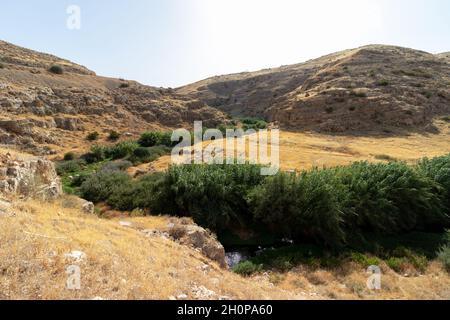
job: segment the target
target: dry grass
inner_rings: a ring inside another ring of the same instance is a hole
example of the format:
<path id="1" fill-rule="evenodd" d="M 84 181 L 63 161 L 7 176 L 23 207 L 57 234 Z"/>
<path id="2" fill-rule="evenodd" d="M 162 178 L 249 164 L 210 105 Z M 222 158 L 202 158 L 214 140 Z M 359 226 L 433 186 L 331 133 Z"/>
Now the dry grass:
<path id="1" fill-rule="evenodd" d="M 450 128 L 442 123 L 436 123 L 440 130 L 440 134 L 422 134 L 416 133 L 406 136 L 364 136 L 344 135 L 340 136 L 306 132 L 296 132 L 280 131 L 280 162 L 282 170 L 302 170 L 314 167 L 329 167 L 349 164 L 355 161 L 361 161 L 382 162 L 389 158 L 413 163 L 422 157 L 434 157 L 450 153 Z M 164 156 L 151 164 L 139 167 L 145 171 L 164 171 L 171 162 L 171 156 Z"/>
<path id="2" fill-rule="evenodd" d="M 268 281 L 258 282 L 242 278 L 228 271 L 223 270 L 196 251 L 161 237 L 146 238 L 139 229 L 157 229 L 166 226 L 168 219 L 164 217 L 134 218 L 126 219 L 132 223 L 133 228 L 121 226 L 118 219 L 106 220 L 80 213 L 77 209 L 66 208 L 61 200 L 55 203 L 17 202 L 10 210 L 9 214 L 0 216 L 0 299 L 91 299 L 97 297 L 108 299 L 167 299 L 171 296 L 186 294 L 191 299 L 201 298 L 195 294 L 195 287 L 202 286 L 217 293 L 212 298 L 218 299 L 221 295 L 239 299 L 283 299 L 302 298 L 303 296 L 272 287 Z M 81 268 L 81 290 L 67 290 L 66 285 L 67 277 L 66 268 L 73 263 Z M 80 262 L 74 262 L 63 255 L 76 250 L 86 253 L 87 258 Z M 201 270 L 205 264 L 210 265 L 210 271 Z"/>
<path id="3" fill-rule="evenodd" d="M 328 299 L 367 299 L 371 300 L 412 299 L 435 299 L 446 300 L 450 299 L 450 275 L 444 271 L 441 265 L 437 262 L 432 262 L 423 275 L 415 277 L 408 277 L 402 276 L 392 271 L 384 263 L 380 266 L 382 270 L 381 283 L 381 290 L 369 290 L 366 285 L 368 275 L 362 267 L 353 263 L 349 263 L 336 270 L 312 270 L 300 267 L 293 270 L 283 275 L 283 280 L 277 283 L 277 287 L 290 291 L 296 291 L 313 297 L 318 296 Z M 269 279 L 274 277 L 272 274 Z"/>

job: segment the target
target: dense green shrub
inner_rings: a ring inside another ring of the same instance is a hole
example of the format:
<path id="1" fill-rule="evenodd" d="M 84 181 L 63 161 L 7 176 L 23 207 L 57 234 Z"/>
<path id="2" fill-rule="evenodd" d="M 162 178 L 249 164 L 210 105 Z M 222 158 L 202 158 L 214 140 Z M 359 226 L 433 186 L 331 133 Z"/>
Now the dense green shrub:
<path id="1" fill-rule="evenodd" d="M 169 147 L 174 146 L 174 144 L 171 140 L 172 133 L 168 132 L 146 132 L 141 135 L 141 136 L 138 142 L 142 147 L 152 147 L 160 145 L 168 146 Z"/>
<path id="2" fill-rule="evenodd" d="M 250 217 L 245 195 L 248 191 L 264 179 L 261 175 L 259 166 L 246 164 L 247 165 L 198 165 L 176 166 L 171 167 L 165 175 L 158 188 L 158 195 L 153 212 L 185 216 L 190 216 L 199 224 L 215 230 L 224 230 L 232 223 L 237 225 L 245 223 Z"/>
<path id="3" fill-rule="evenodd" d="M 60 66 L 58 65 L 54 65 L 50 67 L 49 70 L 52 73 L 60 75 L 64 73 L 64 69 Z"/>
<path id="4" fill-rule="evenodd" d="M 108 200 L 110 196 L 118 190 L 122 188 L 127 188 L 130 186 L 131 180 L 130 176 L 123 172 L 117 171 L 109 172 L 111 171 L 100 171 L 94 174 L 93 174 L 82 183 L 80 189 L 80 193 L 83 198 L 87 200 L 95 202 L 99 202 Z"/>
<path id="5" fill-rule="evenodd" d="M 262 265 L 255 264 L 248 260 L 238 264 L 233 268 L 233 272 L 245 276 L 249 276 L 257 272 L 259 272 L 263 269 Z"/>
<path id="6" fill-rule="evenodd" d="M 424 175 L 432 179 L 437 182 L 442 189 L 441 191 L 446 201 L 447 212 L 450 213 L 450 153 L 449 155 L 438 157 L 431 159 L 426 158 L 419 162 L 418 167 L 419 172 Z M 435 192 L 439 192 L 438 190 Z"/>
<path id="7" fill-rule="evenodd" d="M 164 175 L 161 173 L 155 173 L 143 177 L 136 181 L 130 181 L 119 188 L 115 189 L 106 202 L 114 208 L 120 210 L 126 210 L 131 211 L 137 209 L 146 209 L 154 207 L 156 201 L 158 184 Z"/>
<path id="8" fill-rule="evenodd" d="M 88 163 L 93 163 L 100 162 L 106 159 L 107 147 L 96 145 L 95 145 L 91 147 L 91 151 L 83 156 L 83 159 Z"/>
<path id="9" fill-rule="evenodd" d="M 271 226 L 274 231 L 285 237 L 298 240 L 305 238 L 313 238 L 331 246 L 335 246 L 344 243 L 345 237 L 343 226 L 343 210 L 342 205 L 345 194 L 342 187 L 337 181 L 335 176 L 331 170 L 314 170 L 310 172 L 303 172 L 300 176 L 282 173 L 276 176 L 268 178 L 261 186 L 255 188 L 249 195 L 249 204 L 256 219 L 262 221 L 266 224 Z"/>
<path id="10" fill-rule="evenodd" d="M 133 153 L 139 146 L 136 142 L 132 141 L 123 141 L 105 150 L 105 154 L 106 158 L 111 158 L 114 160 L 120 159 L 124 158 L 133 154 Z"/>
<path id="11" fill-rule="evenodd" d="M 267 122 L 263 120 L 259 119 L 249 118 L 243 118 L 245 119 L 241 119 L 242 125 L 244 131 L 250 130 L 252 129 L 257 131 L 258 130 L 266 129 L 268 126 Z"/>
<path id="12" fill-rule="evenodd" d="M 434 181 L 417 173 L 412 167 L 400 162 L 392 162 L 385 164 L 370 164 L 366 162 L 359 162 L 350 166 L 331 169 L 345 187 L 347 195 L 343 204 L 346 215 L 345 223 L 347 228 L 353 232 L 365 231 L 387 233 L 407 232 L 413 230 L 424 230 L 428 226 L 435 223 L 443 223 L 448 219 L 443 212 L 442 199 L 436 192 L 437 186 Z"/>

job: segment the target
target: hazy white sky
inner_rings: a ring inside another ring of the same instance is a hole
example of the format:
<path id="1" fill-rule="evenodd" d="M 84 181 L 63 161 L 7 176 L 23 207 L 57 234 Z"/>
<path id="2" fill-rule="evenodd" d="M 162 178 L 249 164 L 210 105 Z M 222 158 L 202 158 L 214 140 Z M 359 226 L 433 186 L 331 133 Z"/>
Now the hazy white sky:
<path id="1" fill-rule="evenodd" d="M 400 45 L 436 53 L 450 50 L 450 1 L 446 0 L 231 0 L 67 0 L 60 1 L 45 0 L 16 0 L 3 3 L 0 13 L 0 38 L 26 47 L 55 54 L 82 64 L 102 75 L 133 79 L 150 85 L 174 87 L 215 75 L 273 67 L 300 62 L 336 51 L 375 43 Z M 81 9 L 81 30 L 67 30 L 66 25 L 68 5 L 78 5 Z"/>

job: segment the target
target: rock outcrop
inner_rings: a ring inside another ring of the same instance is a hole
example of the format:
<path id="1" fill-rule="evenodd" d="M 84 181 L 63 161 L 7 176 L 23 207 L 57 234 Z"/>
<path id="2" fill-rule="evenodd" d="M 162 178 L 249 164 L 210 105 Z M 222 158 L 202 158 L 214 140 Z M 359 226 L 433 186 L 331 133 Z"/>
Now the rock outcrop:
<path id="1" fill-rule="evenodd" d="M 36 158 L 24 159 L 14 158 L 11 154 L 7 153 L 6 155 L 0 155 L 0 194 L 5 196 L 12 195 L 14 196 L 39 198 L 45 200 L 55 199 L 62 194 L 62 188 L 60 180 L 56 172 L 52 162 L 41 158 Z"/>
<path id="2" fill-rule="evenodd" d="M 174 220 L 169 226 L 169 236 L 181 244 L 192 247 L 201 251 L 203 255 L 216 262 L 223 268 L 227 268 L 227 266 L 224 247 L 217 239 L 215 235 L 209 231 L 197 225 L 196 226 L 193 222 L 182 219 L 180 220 Z"/>

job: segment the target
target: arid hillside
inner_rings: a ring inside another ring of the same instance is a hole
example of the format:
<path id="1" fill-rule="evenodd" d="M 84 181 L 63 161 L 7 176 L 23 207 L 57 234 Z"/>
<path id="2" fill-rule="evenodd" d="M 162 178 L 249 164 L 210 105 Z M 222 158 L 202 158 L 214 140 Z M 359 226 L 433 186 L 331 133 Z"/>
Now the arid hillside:
<path id="1" fill-rule="evenodd" d="M 400 47 L 373 45 L 336 53 L 303 63 L 255 72 L 220 76 L 204 80 L 178 89 L 177 93 L 189 95 L 219 109 L 237 116 L 260 117 L 272 122 L 278 122 L 282 128 L 328 132 L 398 132 L 424 130 L 433 131 L 432 119 L 437 116 L 450 114 L 450 65 L 447 54 L 435 55 L 420 51 Z"/>
<path id="2" fill-rule="evenodd" d="M 0 40 L 0 144 L 17 145 L 36 154 L 51 154 L 75 141 L 74 145 L 82 145 L 87 132 L 91 130 L 106 132 L 113 129 L 129 135 L 137 134 L 148 129 L 167 128 L 191 127 L 194 120 L 202 120 L 211 126 L 226 122 L 226 116 L 216 109 L 209 107 L 200 101 L 182 96 L 168 89 L 145 86 L 133 81 L 101 77 L 84 67 L 53 56 L 18 47 Z"/>

